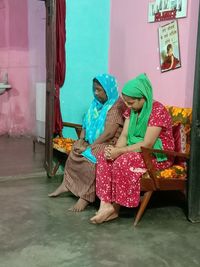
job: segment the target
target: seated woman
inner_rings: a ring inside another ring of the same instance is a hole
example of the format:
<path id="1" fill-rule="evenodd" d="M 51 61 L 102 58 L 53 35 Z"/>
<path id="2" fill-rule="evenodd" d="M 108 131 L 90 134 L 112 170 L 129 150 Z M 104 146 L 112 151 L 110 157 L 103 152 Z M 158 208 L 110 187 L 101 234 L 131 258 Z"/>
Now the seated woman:
<path id="1" fill-rule="evenodd" d="M 115 146 L 110 146 L 106 147 L 104 153 L 99 154 L 97 160 L 96 185 L 96 193 L 101 201 L 99 210 L 95 216 L 90 219 L 93 224 L 100 223 L 114 219 L 118 217 L 119 210 L 120 206 L 135 207 L 139 206 L 140 196 L 140 179 L 143 173 L 147 172 L 140 150 L 141 146 L 172 150 L 174 149 L 174 142 L 172 134 L 172 123 L 170 115 L 164 106 L 160 103 L 153 100 L 151 83 L 145 74 L 141 74 L 134 79 L 126 83 L 122 91 L 122 97 L 128 109 L 124 113 L 126 119 L 124 125 L 123 130 Z M 156 154 L 154 160 L 155 167 L 159 169 L 168 167 L 172 165 L 174 159 L 168 159 L 160 154 Z"/>
<path id="2" fill-rule="evenodd" d="M 96 158 L 97 153 L 104 151 L 105 146 L 109 144 L 115 144 L 122 131 L 124 121 L 123 117 L 123 113 L 125 105 L 119 96 L 116 79 L 112 76 L 107 74 L 103 74 L 93 78 L 93 88 L 94 98 L 83 120 L 83 129 L 79 140 L 75 142 L 72 150 L 66 162 L 64 173 L 64 178 L 62 183 L 53 193 L 49 194 L 49 197 L 55 197 L 64 192 L 71 191 L 74 195 L 79 197 L 78 202 L 69 210 L 76 211 L 83 211 L 87 205 L 95 200 L 95 180 Z"/>

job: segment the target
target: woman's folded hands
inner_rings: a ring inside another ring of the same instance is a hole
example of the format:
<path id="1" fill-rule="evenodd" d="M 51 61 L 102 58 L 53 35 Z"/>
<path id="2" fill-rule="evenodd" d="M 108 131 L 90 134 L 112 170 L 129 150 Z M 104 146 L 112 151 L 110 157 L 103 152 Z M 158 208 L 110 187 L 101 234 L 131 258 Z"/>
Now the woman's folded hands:
<path id="1" fill-rule="evenodd" d="M 116 147 L 111 145 L 107 145 L 109 146 L 106 146 L 104 151 L 104 155 L 107 160 L 114 160 L 122 154 L 123 154 L 122 148 L 120 147 Z"/>

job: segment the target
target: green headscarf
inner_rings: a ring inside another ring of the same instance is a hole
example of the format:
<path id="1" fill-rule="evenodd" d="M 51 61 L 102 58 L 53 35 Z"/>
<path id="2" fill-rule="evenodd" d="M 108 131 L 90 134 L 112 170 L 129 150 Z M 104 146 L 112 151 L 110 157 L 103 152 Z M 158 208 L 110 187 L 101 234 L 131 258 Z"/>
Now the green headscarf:
<path id="1" fill-rule="evenodd" d="M 144 140 L 144 137 L 147 129 L 149 118 L 151 114 L 153 102 L 153 98 L 152 87 L 151 83 L 146 74 L 140 74 L 140 75 L 136 77 L 136 78 L 129 81 L 125 84 L 122 90 L 122 93 L 127 96 L 135 98 L 145 98 L 145 102 L 144 103 L 141 111 L 139 116 L 138 118 L 138 113 L 133 110 L 131 110 L 130 120 L 128 130 L 128 134 L 127 145 L 130 145 L 135 144 Z M 153 147 L 153 148 L 158 149 L 163 149 L 162 142 L 160 138 L 157 138 L 157 139 Z M 163 161 L 167 159 L 165 155 L 160 154 L 156 153 L 157 162 L 158 161 Z"/>

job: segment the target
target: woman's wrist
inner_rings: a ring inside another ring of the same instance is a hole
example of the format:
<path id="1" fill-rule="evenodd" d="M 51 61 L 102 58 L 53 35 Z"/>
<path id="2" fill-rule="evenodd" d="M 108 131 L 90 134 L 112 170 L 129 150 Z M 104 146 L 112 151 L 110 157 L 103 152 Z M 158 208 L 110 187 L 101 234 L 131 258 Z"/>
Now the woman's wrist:
<path id="1" fill-rule="evenodd" d="M 123 154 L 129 152 L 127 150 L 127 146 L 123 147 L 118 147 L 120 154 Z"/>

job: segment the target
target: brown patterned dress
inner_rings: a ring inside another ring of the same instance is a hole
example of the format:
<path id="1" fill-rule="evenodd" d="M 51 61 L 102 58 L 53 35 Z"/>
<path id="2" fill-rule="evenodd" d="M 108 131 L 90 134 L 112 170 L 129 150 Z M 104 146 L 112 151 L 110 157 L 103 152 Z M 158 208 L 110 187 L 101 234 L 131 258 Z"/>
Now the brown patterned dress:
<path id="1" fill-rule="evenodd" d="M 65 185 L 74 195 L 79 197 L 92 203 L 95 199 L 95 177 L 96 165 L 78 153 L 73 149 L 72 149 L 66 162 L 65 166 L 64 175 L 64 179 Z M 115 125 L 117 124 L 118 128 L 113 138 L 107 142 L 102 144 L 91 145 L 92 153 L 96 156 L 100 152 L 104 151 L 105 146 L 109 144 L 115 144 L 122 130 L 124 121 L 123 116 L 124 106 L 123 102 L 120 98 L 112 107 L 107 113 L 106 122 L 107 123 Z"/>

